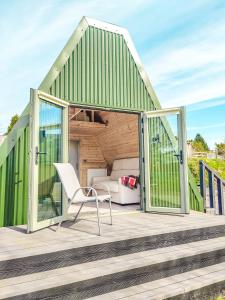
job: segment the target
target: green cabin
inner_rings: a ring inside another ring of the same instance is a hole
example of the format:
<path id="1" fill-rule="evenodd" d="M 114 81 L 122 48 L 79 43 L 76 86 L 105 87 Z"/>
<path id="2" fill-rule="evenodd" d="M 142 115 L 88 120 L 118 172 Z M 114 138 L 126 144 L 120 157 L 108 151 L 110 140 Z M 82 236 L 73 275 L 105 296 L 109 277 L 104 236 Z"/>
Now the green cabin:
<path id="1" fill-rule="evenodd" d="M 187 167 L 185 111 L 184 107 L 162 109 L 127 30 L 115 25 L 83 17 L 76 29 L 37 90 L 31 89 L 30 101 L 12 131 L 0 147 L 0 226 L 9 226 L 28 223 L 28 231 L 33 231 L 58 222 L 65 216 L 67 202 L 54 166 L 54 162 L 72 162 L 82 186 L 89 184 L 91 179 L 91 173 L 110 175 L 115 160 L 138 158 L 139 164 L 139 183 L 140 187 L 139 200 L 140 209 L 147 212 L 160 212 L 189 213 L 189 209 L 203 211 L 203 201 L 196 184 Z"/>

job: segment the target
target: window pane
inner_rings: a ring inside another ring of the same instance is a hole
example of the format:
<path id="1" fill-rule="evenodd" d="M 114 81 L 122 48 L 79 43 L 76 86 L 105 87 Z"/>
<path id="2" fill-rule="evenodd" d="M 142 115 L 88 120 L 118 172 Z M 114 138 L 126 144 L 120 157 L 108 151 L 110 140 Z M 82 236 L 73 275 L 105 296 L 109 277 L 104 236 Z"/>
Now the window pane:
<path id="1" fill-rule="evenodd" d="M 177 126 L 177 115 L 173 115 L 168 117 L 152 117 L 148 119 L 149 133 L 149 139 L 150 147 L 149 145 L 150 169 L 150 188 L 151 206 L 156 207 L 162 207 L 179 208 L 181 207 L 180 190 L 180 164 L 179 157 L 175 156 L 179 153 Z M 171 136 L 175 137 L 173 141 L 171 141 Z"/>
<path id="2" fill-rule="evenodd" d="M 54 104 L 41 100 L 40 99 L 39 122 L 39 162 L 39 175 L 38 198 L 38 221 L 44 220 L 58 216 L 62 215 L 62 188 L 55 168 L 53 165 L 54 162 L 62 162 L 62 132 L 63 112 L 62 108 Z"/>

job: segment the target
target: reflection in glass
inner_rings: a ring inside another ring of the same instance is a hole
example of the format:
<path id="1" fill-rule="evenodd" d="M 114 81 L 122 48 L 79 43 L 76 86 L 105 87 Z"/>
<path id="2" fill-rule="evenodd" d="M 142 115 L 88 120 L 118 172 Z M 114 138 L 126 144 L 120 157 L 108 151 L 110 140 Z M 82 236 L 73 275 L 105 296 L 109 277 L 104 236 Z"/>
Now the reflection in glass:
<path id="1" fill-rule="evenodd" d="M 49 219 L 58 216 L 62 215 L 62 190 L 60 182 L 53 163 L 62 161 L 62 108 L 54 104 L 41 100 L 40 99 L 39 120 L 39 151 L 40 153 L 38 159 L 39 182 L 38 189 L 38 221 Z"/>
<path id="2" fill-rule="evenodd" d="M 150 145 L 149 149 L 150 163 L 150 188 L 151 206 L 156 207 L 163 207 L 180 208 L 181 204 L 180 197 L 180 160 L 177 155 L 179 151 L 177 134 L 177 115 L 166 117 L 153 117 L 149 119 L 149 123 Z"/>

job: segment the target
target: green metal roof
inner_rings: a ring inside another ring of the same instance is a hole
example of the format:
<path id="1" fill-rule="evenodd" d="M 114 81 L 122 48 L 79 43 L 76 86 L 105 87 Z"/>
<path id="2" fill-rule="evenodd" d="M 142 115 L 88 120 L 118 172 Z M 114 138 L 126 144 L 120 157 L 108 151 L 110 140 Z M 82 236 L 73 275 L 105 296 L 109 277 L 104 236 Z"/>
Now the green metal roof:
<path id="1" fill-rule="evenodd" d="M 39 87 L 39 89 L 70 102 L 82 105 L 94 106 L 126 110 L 140 111 L 151 110 L 155 108 L 161 108 L 160 104 L 156 96 L 133 43 L 127 30 L 118 26 L 84 17 L 83 17 L 77 28 L 60 54 Z"/>

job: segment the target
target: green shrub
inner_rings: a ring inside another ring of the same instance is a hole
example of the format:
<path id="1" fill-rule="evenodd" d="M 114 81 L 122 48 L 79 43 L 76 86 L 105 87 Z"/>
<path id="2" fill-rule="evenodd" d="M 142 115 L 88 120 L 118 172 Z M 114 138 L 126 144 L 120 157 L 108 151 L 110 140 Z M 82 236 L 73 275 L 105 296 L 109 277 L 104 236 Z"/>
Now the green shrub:
<path id="1" fill-rule="evenodd" d="M 198 158 L 193 158 L 188 160 L 188 164 L 191 171 L 197 183 L 199 183 L 200 179 L 199 172 L 199 161 L 202 160 L 220 176 L 224 179 L 225 179 L 225 160 L 220 159 L 216 159 Z"/>

